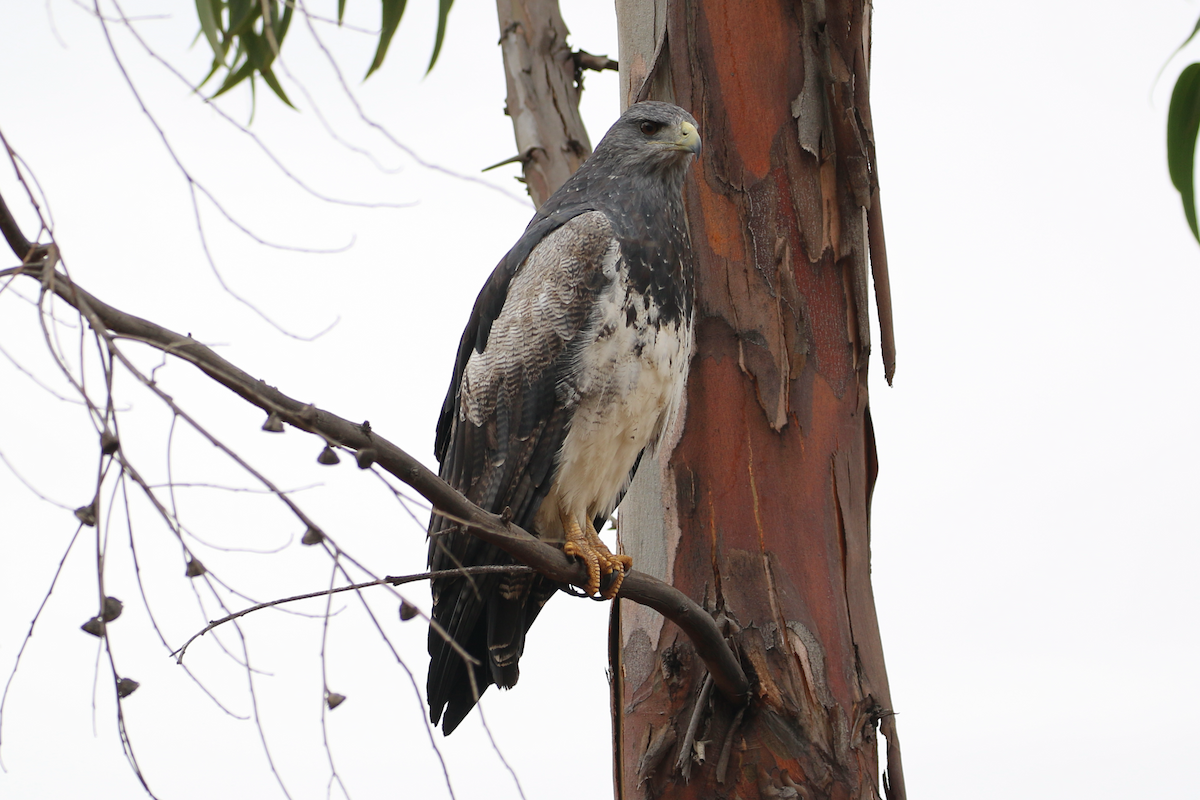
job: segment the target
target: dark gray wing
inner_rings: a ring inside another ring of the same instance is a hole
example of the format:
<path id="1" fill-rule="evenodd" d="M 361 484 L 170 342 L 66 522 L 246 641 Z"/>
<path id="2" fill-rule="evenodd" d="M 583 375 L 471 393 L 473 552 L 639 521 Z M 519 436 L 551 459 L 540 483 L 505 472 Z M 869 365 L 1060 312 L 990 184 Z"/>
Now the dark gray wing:
<path id="1" fill-rule="evenodd" d="M 613 276 L 620 249 L 605 214 L 591 211 L 559 222 L 529 249 L 529 254 L 507 279 L 496 275 L 507 265 L 503 261 L 481 293 L 460 346 L 460 361 L 439 429 L 441 476 L 476 504 L 497 514 L 508 507 L 515 523 L 529 530 L 541 501 L 552 486 L 556 459 L 566 434 L 575 401 L 570 390 L 577 351 L 595 317 L 596 300 Z M 436 723 L 447 705 L 443 727 L 448 734 L 475 704 L 478 695 L 492 682 L 506 687 L 514 685 L 525 633 L 556 586 L 542 577 L 528 575 L 441 579 L 433 582 L 433 620 L 477 660 L 473 686 L 462 659 L 432 625 L 429 638 L 430 666 L 428 689 L 431 719 Z M 460 530 L 451 522 L 435 515 L 430 524 L 429 562 L 432 570 L 487 564 L 513 563 L 505 553 Z"/>
<path id="2" fill-rule="evenodd" d="M 494 269 L 477 297 L 466 327 L 461 337 L 452 378 L 440 413 L 435 440 L 435 453 L 440 463 L 444 463 L 454 415 L 457 409 L 462 375 L 472 352 L 483 352 L 487 344 L 492 326 L 504 306 L 512 278 L 536 246 L 548 235 L 579 215 L 595 210 L 593 205 L 576 203 L 567 205 L 556 204 L 553 209 L 548 202 L 533 218 L 522 236 Z"/>

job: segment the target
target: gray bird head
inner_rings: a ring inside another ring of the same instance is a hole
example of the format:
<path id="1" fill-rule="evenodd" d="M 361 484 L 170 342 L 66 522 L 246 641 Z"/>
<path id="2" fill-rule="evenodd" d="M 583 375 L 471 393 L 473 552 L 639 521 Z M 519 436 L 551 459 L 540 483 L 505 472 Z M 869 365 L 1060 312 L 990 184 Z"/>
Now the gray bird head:
<path id="1" fill-rule="evenodd" d="M 687 111 L 670 103 L 655 101 L 645 101 L 633 105 L 627 109 L 605 135 L 596 148 L 596 152 L 618 160 L 629 166 L 649 172 L 655 172 L 665 169 L 686 170 L 692 155 L 700 153 L 701 143 L 696 121 Z"/>
<path id="2" fill-rule="evenodd" d="M 700 152 L 700 140 L 695 119 L 684 109 L 666 102 L 647 101 L 631 106 L 606 133 L 591 156 L 539 209 L 527 231 L 539 230 L 530 241 L 534 242 L 567 219 L 588 210 L 603 210 L 618 229 L 618 236 L 638 238 L 644 234 L 639 227 L 649 223 L 652 217 L 665 216 L 656 223 L 660 230 L 673 230 L 684 224 L 682 190 L 687 170 L 694 155 Z M 528 254 L 528 248 L 519 246 L 509 253 L 513 270 Z"/>

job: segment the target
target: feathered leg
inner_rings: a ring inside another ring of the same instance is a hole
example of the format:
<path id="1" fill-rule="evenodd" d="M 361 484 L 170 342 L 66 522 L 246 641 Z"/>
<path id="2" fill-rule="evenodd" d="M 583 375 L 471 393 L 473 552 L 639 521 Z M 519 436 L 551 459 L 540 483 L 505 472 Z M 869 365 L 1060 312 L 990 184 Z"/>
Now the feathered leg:
<path id="1" fill-rule="evenodd" d="M 586 529 L 582 531 L 577 521 L 560 509 L 560 517 L 566 537 L 566 542 L 563 550 L 566 555 L 577 557 L 584 561 L 588 575 L 588 581 L 585 589 L 590 594 L 595 594 L 600 591 L 601 576 L 616 572 L 616 576 L 612 583 L 602 594 L 603 599 L 613 599 L 619 590 L 626 571 L 632 568 L 632 558 L 628 555 L 614 555 L 599 537 L 590 518 L 585 520 Z"/>

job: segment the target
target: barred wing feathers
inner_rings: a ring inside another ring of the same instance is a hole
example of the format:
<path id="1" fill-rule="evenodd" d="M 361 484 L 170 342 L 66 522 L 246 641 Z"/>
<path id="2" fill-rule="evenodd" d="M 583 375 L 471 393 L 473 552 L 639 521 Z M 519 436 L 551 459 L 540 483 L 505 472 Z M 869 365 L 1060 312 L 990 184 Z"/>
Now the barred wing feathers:
<path id="1" fill-rule="evenodd" d="M 621 248 L 604 213 L 586 210 L 561 221 L 528 249 L 528 256 L 508 272 L 509 259 L 502 261 L 480 295 L 460 349 L 459 362 L 439 427 L 439 451 L 444 479 L 478 505 L 497 514 L 509 508 L 514 522 L 528 530 L 554 476 L 554 468 L 577 398 L 570 389 L 580 350 L 597 318 L 597 299 L 614 276 Z M 557 585 L 541 576 L 523 575 L 441 579 L 433 582 L 434 616 L 448 634 L 478 660 L 472 681 L 464 661 L 432 626 L 429 635 L 430 667 L 428 687 L 432 722 L 437 723 L 445 706 L 444 731 L 452 732 L 490 682 L 507 688 L 516 683 L 525 634 Z M 429 561 L 433 571 L 475 565 L 514 563 L 505 553 L 460 530 L 450 521 L 436 515 L 430 525 Z"/>

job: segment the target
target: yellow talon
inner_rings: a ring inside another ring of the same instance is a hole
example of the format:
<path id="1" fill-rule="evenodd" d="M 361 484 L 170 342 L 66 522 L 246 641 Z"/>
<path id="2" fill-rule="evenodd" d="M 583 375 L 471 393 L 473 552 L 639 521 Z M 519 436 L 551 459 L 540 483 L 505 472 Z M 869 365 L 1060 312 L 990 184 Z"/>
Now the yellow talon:
<path id="1" fill-rule="evenodd" d="M 624 579 L 625 573 L 632 568 L 632 557 L 613 554 L 599 537 L 590 518 L 585 520 L 585 529 L 582 531 L 577 521 L 560 511 L 560 518 L 565 532 L 566 540 L 563 550 L 566 555 L 579 558 L 584 561 L 588 576 L 585 590 L 590 596 L 600 592 L 601 577 L 616 572 L 616 576 L 611 585 L 605 589 L 601 595 L 605 599 L 613 599 L 617 594 Z"/>

